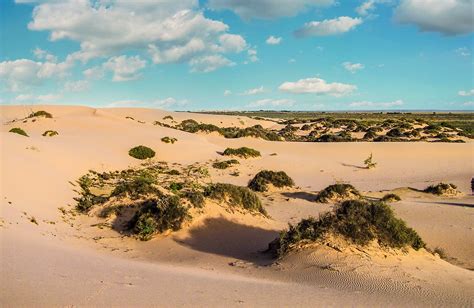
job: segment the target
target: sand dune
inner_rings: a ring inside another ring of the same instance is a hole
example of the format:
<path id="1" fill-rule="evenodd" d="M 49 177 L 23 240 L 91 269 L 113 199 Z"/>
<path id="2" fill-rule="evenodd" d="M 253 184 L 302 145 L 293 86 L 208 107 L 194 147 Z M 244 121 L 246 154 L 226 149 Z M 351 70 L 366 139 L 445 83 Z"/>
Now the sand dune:
<path id="1" fill-rule="evenodd" d="M 234 117 L 122 108 L 95 109 L 86 107 L 54 106 L 35 106 L 35 110 L 45 110 L 53 114 L 53 118 L 10 122 L 28 116 L 32 107 L 2 106 L 0 110 L 1 129 L 0 222 L 1 249 L 0 274 L 2 306 L 35 305 L 105 305 L 122 306 L 139 305 L 192 306 L 198 303 L 209 306 L 231 305 L 266 306 L 389 305 L 473 305 L 474 273 L 474 198 L 470 193 L 470 180 L 474 171 L 474 148 L 472 142 L 461 144 L 437 143 L 300 143 L 263 141 L 253 138 L 227 139 L 213 135 L 192 134 L 151 124 L 170 114 L 177 122 L 189 118 L 220 126 L 274 126 L 273 122 Z M 90 169 L 100 171 L 125 169 L 141 163 L 127 154 L 130 148 L 142 143 L 157 151 L 157 160 L 180 164 L 207 163 L 223 157 L 218 153 L 228 147 L 249 146 L 262 152 L 262 158 L 242 160 L 240 165 L 224 170 L 210 169 L 212 181 L 244 185 L 261 169 L 285 170 L 300 188 L 261 194 L 261 198 L 271 218 L 231 213 L 216 207 L 185 230 L 145 242 L 122 236 L 113 230 L 90 227 L 96 218 L 76 216 L 63 220 L 59 208 L 70 209 L 75 203 L 74 187 L 70 184 Z M 420 233 L 430 248 L 441 247 L 447 252 L 449 263 L 426 253 L 414 253 L 407 256 L 361 260 L 351 255 L 342 263 L 341 255 L 323 250 L 299 252 L 275 265 L 269 257 L 259 253 L 288 223 L 329 210 L 331 205 L 311 202 L 315 192 L 337 181 L 348 181 L 369 196 L 380 197 L 386 191 L 403 187 L 422 189 L 431 184 L 443 181 L 457 184 L 463 195 L 451 198 L 437 197 L 406 189 L 397 190 L 403 200 L 392 205 L 396 213 Z M 379 165 L 373 171 L 361 168 L 362 162 L 371 152 Z M 22 127 L 30 138 L 7 132 L 11 127 Z M 362 265 L 358 271 L 343 266 L 356 260 Z M 58 130 L 59 136 L 41 137 L 44 130 Z M 164 144 L 160 139 L 166 136 L 177 138 L 176 144 Z M 340 269 L 335 271 L 320 268 L 329 264 Z M 230 174 L 234 169 L 241 173 L 237 177 Z"/>

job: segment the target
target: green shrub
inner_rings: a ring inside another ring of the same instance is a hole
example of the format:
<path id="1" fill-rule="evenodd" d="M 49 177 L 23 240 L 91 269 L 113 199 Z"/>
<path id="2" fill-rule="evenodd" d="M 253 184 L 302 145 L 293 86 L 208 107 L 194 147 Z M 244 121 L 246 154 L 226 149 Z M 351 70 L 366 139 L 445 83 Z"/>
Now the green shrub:
<path id="1" fill-rule="evenodd" d="M 42 116 L 47 118 L 51 118 L 53 117 L 51 113 L 50 113 L 42 110 L 40 111 L 33 112 L 27 117 L 30 118 L 36 117 L 40 117 Z"/>
<path id="2" fill-rule="evenodd" d="M 323 190 L 319 192 L 316 198 L 316 202 L 326 203 L 332 201 L 340 201 L 346 199 L 351 199 L 358 198 L 361 196 L 358 190 L 353 187 L 353 186 L 349 184 L 340 183 L 338 184 L 330 185 Z"/>
<path id="3" fill-rule="evenodd" d="M 394 202 L 401 201 L 401 199 L 399 195 L 392 193 L 390 193 L 385 195 L 381 198 L 382 203 L 383 202 Z"/>
<path id="4" fill-rule="evenodd" d="M 166 115 L 168 116 L 163 117 L 163 120 L 168 120 L 166 119 L 173 120 L 175 119 L 170 115 Z"/>
<path id="5" fill-rule="evenodd" d="M 377 137 L 377 134 L 373 131 L 368 131 L 368 132 L 364 134 L 363 139 L 367 140 L 368 139 L 373 139 Z"/>
<path id="6" fill-rule="evenodd" d="M 56 131 L 50 130 L 45 131 L 42 135 L 42 136 L 46 136 L 50 137 L 58 135 L 58 132 Z"/>
<path id="7" fill-rule="evenodd" d="M 199 191 L 188 191 L 183 194 L 183 196 L 187 199 L 188 199 L 193 206 L 197 208 L 201 208 L 204 207 L 205 201 L 205 199 L 203 193 Z"/>
<path id="8" fill-rule="evenodd" d="M 181 229 L 182 225 L 190 216 L 187 207 L 182 205 L 178 196 L 161 196 L 161 197 L 144 201 L 139 205 L 139 209 L 129 223 L 129 228 L 142 240 L 148 240 L 155 234 L 164 232 L 168 230 L 176 231 Z"/>
<path id="9" fill-rule="evenodd" d="M 15 127 L 17 128 L 13 128 L 9 130 L 9 132 L 18 134 L 28 137 L 28 135 L 23 129 L 19 128 Z"/>
<path id="10" fill-rule="evenodd" d="M 240 147 L 240 148 L 233 149 L 235 148 L 227 148 L 223 153 L 223 155 L 228 156 L 238 156 L 244 158 L 255 157 L 259 157 L 261 156 L 260 152 L 254 149 L 246 147 Z"/>
<path id="11" fill-rule="evenodd" d="M 253 190 L 260 192 L 264 192 L 268 190 L 268 185 L 271 184 L 274 186 L 279 188 L 284 187 L 290 187 L 294 185 L 294 181 L 283 171 L 276 172 L 274 171 L 264 170 L 257 173 L 253 179 L 248 183 L 248 187 Z"/>
<path id="12" fill-rule="evenodd" d="M 358 200 L 349 200 L 335 207 L 333 211 L 320 215 L 319 219 L 311 218 L 301 220 L 297 225 L 290 225 L 288 230 L 281 232 L 279 237 L 269 245 L 269 250 L 273 252 L 277 256 L 282 256 L 291 250 L 292 246 L 302 241 L 314 242 L 322 238 L 329 233 L 342 236 L 346 239 L 358 245 L 366 245 L 373 240 L 377 240 L 380 245 L 395 248 L 411 247 L 417 250 L 425 247 L 425 244 L 416 231 L 411 228 L 407 227 L 404 221 L 395 217 L 392 209 L 387 205 L 381 202 L 370 202 Z"/>
<path id="13" fill-rule="evenodd" d="M 166 137 L 161 138 L 161 141 L 165 143 L 169 143 L 173 144 L 178 140 L 175 138 L 171 138 L 166 136 Z"/>
<path id="14" fill-rule="evenodd" d="M 117 184 L 111 195 L 114 196 L 128 197 L 134 200 L 150 194 L 154 194 L 158 192 L 158 191 L 155 187 L 156 182 L 155 178 L 151 176 L 146 174 L 142 174 L 137 176 L 130 179 L 126 179 L 119 182 Z"/>
<path id="15" fill-rule="evenodd" d="M 169 186 L 169 189 L 174 192 L 177 192 L 183 189 L 184 186 L 183 183 L 172 182 Z"/>
<path id="16" fill-rule="evenodd" d="M 215 162 L 212 164 L 213 168 L 220 169 L 226 169 L 236 164 L 240 164 L 238 160 L 234 159 L 229 160 L 216 162 Z"/>
<path id="17" fill-rule="evenodd" d="M 386 133 L 386 136 L 393 137 L 402 137 L 404 136 L 403 131 L 399 128 L 394 128 L 392 129 Z"/>
<path id="18" fill-rule="evenodd" d="M 83 213 L 87 213 L 94 205 L 99 204 L 106 202 L 109 198 L 102 196 L 98 196 L 92 193 L 90 189 L 93 183 L 91 178 L 87 175 L 80 177 L 77 183 L 81 189 L 79 198 L 78 196 L 73 199 L 77 202 L 76 206 L 76 210 Z"/>
<path id="19" fill-rule="evenodd" d="M 433 194 L 438 195 L 455 195 L 459 193 L 457 190 L 457 186 L 453 184 L 447 183 L 440 183 L 435 185 L 431 185 L 424 190 L 424 192 Z"/>
<path id="20" fill-rule="evenodd" d="M 154 152 L 151 148 L 141 145 L 139 146 L 137 146 L 129 150 L 129 155 L 137 159 L 139 159 L 143 160 L 149 158 L 151 158 L 155 156 L 155 150 Z"/>
<path id="21" fill-rule="evenodd" d="M 255 193 L 246 187 L 237 186 L 231 184 L 218 183 L 214 184 L 211 184 L 206 187 L 204 191 L 204 196 L 216 200 L 225 202 L 233 206 L 238 206 L 243 208 L 252 212 L 259 212 L 266 215 L 266 212 L 262 205 L 261 201 Z"/>

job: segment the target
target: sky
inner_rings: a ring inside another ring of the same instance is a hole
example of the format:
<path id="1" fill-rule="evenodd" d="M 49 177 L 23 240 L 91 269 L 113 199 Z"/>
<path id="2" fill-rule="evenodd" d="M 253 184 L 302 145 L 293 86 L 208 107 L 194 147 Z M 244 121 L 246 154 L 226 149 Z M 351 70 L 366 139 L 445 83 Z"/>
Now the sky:
<path id="1" fill-rule="evenodd" d="M 63 104 L 102 107 L 143 107 L 176 110 L 474 110 L 473 0 L 192 0 L 0 0 L 0 104 Z"/>

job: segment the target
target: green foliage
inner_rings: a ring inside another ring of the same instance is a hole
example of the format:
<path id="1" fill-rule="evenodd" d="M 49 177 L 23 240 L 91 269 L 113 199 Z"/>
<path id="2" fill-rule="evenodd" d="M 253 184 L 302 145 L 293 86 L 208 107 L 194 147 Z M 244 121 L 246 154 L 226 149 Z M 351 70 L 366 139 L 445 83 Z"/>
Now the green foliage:
<path id="1" fill-rule="evenodd" d="M 173 182 L 169 185 L 169 189 L 174 192 L 176 193 L 177 192 L 183 189 L 184 186 L 183 183 Z"/>
<path id="2" fill-rule="evenodd" d="M 81 189 L 79 197 L 75 197 L 74 199 L 77 203 L 76 208 L 79 212 L 86 213 L 90 211 L 94 205 L 99 204 L 106 202 L 109 198 L 102 196 L 98 196 L 92 193 L 90 189 L 92 187 L 93 183 L 92 179 L 87 175 L 83 175 L 77 182 L 77 183 Z"/>
<path id="3" fill-rule="evenodd" d="M 257 173 L 253 179 L 249 182 L 248 187 L 253 190 L 260 192 L 264 192 L 268 190 L 268 184 L 272 184 L 274 186 L 279 188 L 284 187 L 290 187 L 294 185 L 293 179 L 288 176 L 284 171 L 275 172 L 275 171 L 264 170 Z"/>
<path id="4" fill-rule="evenodd" d="M 367 169 L 371 169 L 376 167 L 377 163 L 373 161 L 373 154 L 371 153 L 368 158 L 364 160 L 364 163 Z"/>
<path id="5" fill-rule="evenodd" d="M 383 202 L 394 202 L 401 201 L 401 199 L 399 195 L 392 193 L 390 193 L 385 195 L 381 198 L 382 203 Z"/>
<path id="6" fill-rule="evenodd" d="M 46 136 L 50 137 L 58 135 L 58 132 L 53 130 L 49 130 L 45 131 L 42 135 L 42 136 Z"/>
<path id="7" fill-rule="evenodd" d="M 366 245 L 373 240 L 377 240 L 379 245 L 395 248 L 411 247 L 417 250 L 425 247 L 425 244 L 416 231 L 411 228 L 407 227 L 404 221 L 395 217 L 392 209 L 387 205 L 381 202 L 370 202 L 358 200 L 350 200 L 342 203 L 334 208 L 332 212 L 324 213 L 317 219 L 313 218 L 303 219 L 296 225 L 289 225 L 288 230 L 281 232 L 280 237 L 270 244 L 270 248 L 274 252 L 276 256 L 282 256 L 291 250 L 292 246 L 302 241 L 307 241 L 312 242 L 316 241 L 329 233 L 342 236 L 346 239 L 358 245 Z"/>
<path id="8" fill-rule="evenodd" d="M 440 184 L 432 185 L 428 186 L 424 191 L 424 192 L 433 194 L 438 195 L 445 195 L 456 194 L 457 192 L 457 186 L 453 184 L 447 183 L 438 183 Z"/>
<path id="9" fill-rule="evenodd" d="M 246 147 L 240 147 L 240 148 L 233 149 L 235 148 L 227 148 L 223 153 L 223 155 L 228 156 L 236 156 L 244 158 L 255 157 L 259 157 L 261 156 L 260 152 L 254 149 Z"/>
<path id="10" fill-rule="evenodd" d="M 193 190 L 194 191 L 190 191 L 184 192 L 183 196 L 190 201 L 193 206 L 197 208 L 201 208 L 204 207 L 205 202 L 205 198 L 203 193 L 202 192 Z"/>
<path id="11" fill-rule="evenodd" d="M 139 146 L 137 146 L 129 150 L 129 155 L 137 159 L 143 160 L 146 159 L 151 158 L 155 156 L 155 150 L 154 152 L 151 148 L 141 145 Z"/>
<path id="12" fill-rule="evenodd" d="M 337 183 L 339 184 L 334 184 L 327 187 L 323 190 L 319 192 L 316 198 L 316 202 L 326 203 L 331 201 L 338 200 L 357 198 L 361 196 L 359 191 L 349 184 L 341 183 Z"/>
<path id="13" fill-rule="evenodd" d="M 165 143 L 169 143 L 173 144 L 178 140 L 175 138 L 171 138 L 166 136 L 166 137 L 161 138 L 161 141 Z"/>
<path id="14" fill-rule="evenodd" d="M 15 128 L 10 129 L 9 132 L 18 134 L 28 137 L 28 135 L 23 129 L 15 127 Z"/>
<path id="15" fill-rule="evenodd" d="M 204 196 L 209 198 L 228 203 L 229 205 L 241 207 L 252 212 L 259 212 L 265 215 L 267 214 L 260 200 L 256 194 L 252 191 L 246 187 L 237 186 L 231 184 L 217 183 L 215 184 L 211 184 L 206 187 L 204 191 Z"/>
<path id="16" fill-rule="evenodd" d="M 212 164 L 213 168 L 220 169 L 226 169 L 236 164 L 240 164 L 238 160 L 234 159 L 229 160 L 216 162 L 215 162 Z"/>
<path id="17" fill-rule="evenodd" d="M 116 186 L 111 195 L 113 196 L 128 197 L 134 200 L 138 199 L 146 195 L 155 194 L 159 191 L 155 187 L 156 182 L 155 178 L 150 175 L 146 174 L 142 174 L 129 179 L 125 179 L 118 182 Z"/>
<path id="18" fill-rule="evenodd" d="M 28 118 L 39 117 L 43 116 L 43 117 L 47 118 L 51 118 L 53 117 L 51 113 L 50 113 L 42 110 L 40 111 L 32 112 L 28 117 Z"/>

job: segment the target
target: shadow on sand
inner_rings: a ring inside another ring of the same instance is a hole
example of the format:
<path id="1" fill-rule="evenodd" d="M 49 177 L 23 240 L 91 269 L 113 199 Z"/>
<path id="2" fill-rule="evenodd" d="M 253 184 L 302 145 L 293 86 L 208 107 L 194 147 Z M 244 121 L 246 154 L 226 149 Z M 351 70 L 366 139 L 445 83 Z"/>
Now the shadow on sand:
<path id="1" fill-rule="evenodd" d="M 315 202 L 317 195 L 317 193 L 301 192 L 283 192 L 282 195 L 289 198 L 300 199 L 312 202 Z"/>
<path id="2" fill-rule="evenodd" d="M 269 265 L 274 261 L 270 255 L 263 253 L 268 247 L 268 244 L 278 236 L 279 232 L 274 230 L 268 230 L 252 226 L 240 224 L 226 219 L 222 217 L 217 218 L 207 218 L 202 226 L 189 230 L 189 236 L 184 239 L 175 239 L 176 242 L 183 245 L 198 251 L 220 255 L 237 259 L 252 263 L 256 265 L 263 266 Z"/>
<path id="3" fill-rule="evenodd" d="M 367 167 L 363 166 L 352 165 L 352 164 L 341 163 L 342 166 L 355 168 L 358 169 L 368 169 Z"/>

